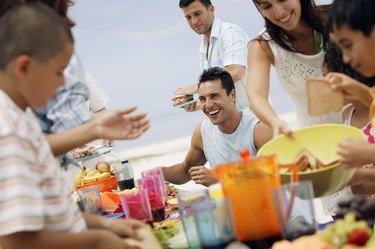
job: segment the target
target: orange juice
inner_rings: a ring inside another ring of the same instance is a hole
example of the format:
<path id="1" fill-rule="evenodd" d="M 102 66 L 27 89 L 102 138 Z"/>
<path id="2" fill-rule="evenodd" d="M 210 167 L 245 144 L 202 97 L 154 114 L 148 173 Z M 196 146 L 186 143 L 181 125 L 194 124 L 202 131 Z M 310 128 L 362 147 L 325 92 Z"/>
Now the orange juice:
<path id="1" fill-rule="evenodd" d="M 233 213 L 236 227 L 237 239 L 241 241 L 246 242 L 261 240 L 266 240 L 273 237 L 279 237 L 280 231 L 272 199 L 271 189 L 280 186 L 280 177 L 278 173 L 278 168 L 277 161 L 275 156 L 269 156 L 240 161 L 218 166 L 214 169 L 214 174 L 219 178 L 222 185 L 225 196 L 231 200 L 233 209 Z"/>

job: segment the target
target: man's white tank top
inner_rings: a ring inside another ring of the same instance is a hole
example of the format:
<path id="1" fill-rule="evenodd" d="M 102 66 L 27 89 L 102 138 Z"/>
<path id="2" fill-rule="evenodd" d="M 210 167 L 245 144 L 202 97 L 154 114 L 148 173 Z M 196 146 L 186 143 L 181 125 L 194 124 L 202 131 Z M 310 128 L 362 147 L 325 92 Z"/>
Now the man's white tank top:
<path id="1" fill-rule="evenodd" d="M 210 120 L 204 120 L 201 125 L 201 133 L 203 142 L 204 152 L 206 158 L 211 166 L 212 167 L 222 164 L 234 161 L 240 160 L 240 151 L 243 149 L 249 149 L 252 156 L 255 156 L 257 152 L 257 149 L 254 144 L 253 136 L 254 128 L 259 121 L 253 114 L 247 111 L 242 111 L 242 117 L 240 123 L 237 128 L 233 133 L 229 134 L 222 133 L 217 125 L 212 124 Z"/>

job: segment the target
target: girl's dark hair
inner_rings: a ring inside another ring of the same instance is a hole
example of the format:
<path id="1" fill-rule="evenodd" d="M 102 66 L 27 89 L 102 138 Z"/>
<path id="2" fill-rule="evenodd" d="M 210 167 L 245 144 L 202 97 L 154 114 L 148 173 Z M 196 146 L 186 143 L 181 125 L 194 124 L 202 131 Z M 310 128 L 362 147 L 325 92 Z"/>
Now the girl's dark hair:
<path id="1" fill-rule="evenodd" d="M 375 0 L 355 0 L 357 1 L 349 0 L 335 0 L 329 10 L 329 16 L 327 22 L 327 30 L 328 32 L 332 31 L 334 25 L 338 28 L 344 25 L 348 26 L 351 29 L 357 31 L 361 31 L 365 36 L 369 36 L 375 24 Z"/>
<path id="2" fill-rule="evenodd" d="M 324 67 L 330 72 L 336 72 L 345 74 L 361 83 L 370 87 L 374 86 L 375 82 L 375 77 L 373 77 L 369 78 L 364 76 L 360 73 L 356 71 L 349 65 L 344 63 L 342 59 L 342 54 L 340 50 L 337 46 L 333 41 L 329 41 L 327 44 L 326 49 L 326 53 L 324 57 L 323 66 Z"/>
<path id="3" fill-rule="evenodd" d="M 328 39 L 328 37 L 324 31 L 325 29 L 325 18 L 328 11 L 329 5 L 324 5 L 316 6 L 314 0 L 300 0 L 301 8 L 301 18 L 305 23 L 311 27 L 316 31 L 323 35 L 323 43 L 325 44 Z M 288 51 L 293 52 L 298 52 L 289 45 L 285 38 L 286 35 L 283 29 L 273 23 L 263 16 L 265 21 L 266 32 L 270 35 L 271 39 L 275 42 L 280 46 Z M 258 1 L 259 0 L 253 0 L 254 3 L 259 12 L 262 14 Z M 261 41 L 265 41 L 265 37 L 259 36 L 255 40 Z"/>

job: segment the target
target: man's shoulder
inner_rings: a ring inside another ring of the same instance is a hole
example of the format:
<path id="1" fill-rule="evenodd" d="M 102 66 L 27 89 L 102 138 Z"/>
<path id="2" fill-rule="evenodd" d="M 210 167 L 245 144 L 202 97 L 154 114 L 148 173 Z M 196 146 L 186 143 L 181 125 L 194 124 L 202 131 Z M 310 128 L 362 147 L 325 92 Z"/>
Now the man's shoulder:
<path id="1" fill-rule="evenodd" d="M 220 28 L 222 32 L 224 32 L 228 30 L 235 30 L 241 32 L 247 36 L 247 35 L 243 28 L 238 25 L 234 23 L 226 22 L 221 22 L 220 24 Z"/>

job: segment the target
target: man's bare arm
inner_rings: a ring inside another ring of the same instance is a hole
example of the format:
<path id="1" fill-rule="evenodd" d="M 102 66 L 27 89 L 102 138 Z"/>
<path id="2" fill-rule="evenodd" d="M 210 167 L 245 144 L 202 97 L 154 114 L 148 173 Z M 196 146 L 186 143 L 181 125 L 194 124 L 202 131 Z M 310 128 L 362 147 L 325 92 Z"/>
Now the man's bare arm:
<path id="1" fill-rule="evenodd" d="M 203 147 L 203 143 L 200 130 L 200 125 L 196 127 L 196 128 L 192 136 L 190 148 L 183 162 L 169 167 L 162 167 L 165 179 L 166 180 L 174 184 L 183 184 L 191 180 L 189 173 L 189 169 L 194 166 L 203 165 L 207 162 L 204 154 Z"/>

